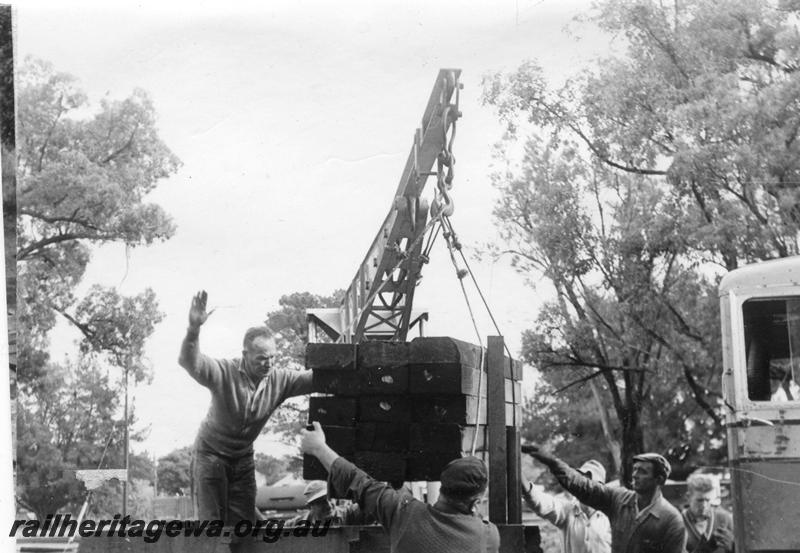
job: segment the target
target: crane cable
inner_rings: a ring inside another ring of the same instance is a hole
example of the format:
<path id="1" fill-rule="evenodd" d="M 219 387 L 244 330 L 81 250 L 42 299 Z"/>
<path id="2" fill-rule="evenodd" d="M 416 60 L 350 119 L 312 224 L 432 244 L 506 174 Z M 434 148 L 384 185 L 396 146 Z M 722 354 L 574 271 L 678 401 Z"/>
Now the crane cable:
<path id="1" fill-rule="evenodd" d="M 442 225 L 445 229 L 443 235 L 446 241 L 451 260 L 454 266 L 459 282 L 479 344 L 483 343 L 469 298 L 463 282 L 464 277 L 470 276 L 498 335 L 502 335 L 492 311 L 463 252 L 463 248 L 456 234 L 449 216 L 443 215 Z M 470 454 L 474 456 L 477 444 L 478 429 L 481 403 L 481 390 L 483 375 L 483 363 L 484 351 L 482 346 L 479 363 L 478 392 L 475 420 L 476 430 L 472 438 Z M 458 251 L 466 269 L 460 269 L 453 250 Z M 512 405 L 517 405 L 516 386 L 511 385 Z M 515 427 L 517 423 L 516 408 L 512 412 L 512 422 Z M 504 340 L 504 348 L 510 360 L 514 359 Z"/>
<path id="2" fill-rule="evenodd" d="M 456 235 L 449 217 L 445 215 L 444 220 L 444 224 L 447 228 L 446 232 L 449 232 L 454 238 L 454 248 L 458 251 L 463 262 L 466 268 L 466 274 L 469 274 L 474 284 L 477 291 L 498 335 L 503 335 L 490 307 L 484 295 L 470 266 L 466 257 L 463 252 L 461 243 L 457 239 Z M 511 359 L 512 355 L 506 343 L 504 341 L 504 349 Z"/>
<path id="3" fill-rule="evenodd" d="M 483 342 L 466 289 L 464 285 L 463 278 L 467 275 L 467 271 L 459 267 L 455 257 L 454 250 L 460 248 L 457 238 L 452 231 L 446 230 L 443 234 L 451 260 L 455 268 L 458 279 L 461 289 L 478 342 L 480 346 L 478 373 L 477 399 L 474 425 L 475 429 L 472 438 L 470 450 L 470 455 L 474 457 L 477 444 L 477 439 L 479 431 L 479 420 L 481 409 L 481 391 L 483 379 L 483 364 L 484 350 L 482 346 Z"/>
<path id="4" fill-rule="evenodd" d="M 470 266 L 465 256 L 450 219 L 453 211 L 453 203 L 449 193 L 453 185 L 456 160 L 453 149 L 456 133 L 456 123 L 462 113 L 458 110 L 461 84 L 455 83 L 455 104 L 442 107 L 442 137 L 443 147 L 437 158 L 437 184 L 431 210 L 435 215 L 433 221 L 440 220 L 440 225 L 444 230 L 443 235 L 446 241 L 451 260 L 455 268 L 464 299 L 481 349 L 479 359 L 478 395 L 475 419 L 475 432 L 472 437 L 471 456 L 475 453 L 478 431 L 478 425 L 481 403 L 481 389 L 483 377 L 484 352 L 483 343 L 469 298 L 463 280 L 466 275 L 470 276 L 498 334 L 502 336 L 499 326 Z M 439 232 L 438 226 L 435 234 L 429 239 L 423 259 L 427 262 L 430 246 Z M 459 267 L 453 250 L 457 250 L 466 268 L 465 270 Z M 516 387 L 512 385 L 512 403 L 516 405 Z M 510 361 L 514 358 L 504 340 L 504 348 L 508 355 Z M 512 413 L 512 422 L 515 427 L 517 423 L 517 414 L 515 408 Z"/>

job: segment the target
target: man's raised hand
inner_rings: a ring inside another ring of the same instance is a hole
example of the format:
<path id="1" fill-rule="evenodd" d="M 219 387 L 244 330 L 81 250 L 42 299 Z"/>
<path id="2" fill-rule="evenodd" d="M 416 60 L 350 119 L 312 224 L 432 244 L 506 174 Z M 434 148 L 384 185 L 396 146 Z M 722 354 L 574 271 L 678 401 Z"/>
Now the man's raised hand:
<path id="1" fill-rule="evenodd" d="M 201 325 L 205 323 L 208 318 L 213 311 L 207 313 L 207 292 L 201 289 L 192 299 L 189 315 L 189 324 L 190 328 L 197 330 Z"/>
<path id="2" fill-rule="evenodd" d="M 326 438 L 319 422 L 313 421 L 310 426 L 305 429 L 301 430 L 301 442 L 300 446 L 301 452 L 312 455 L 316 455 L 326 444 Z"/>
<path id="3" fill-rule="evenodd" d="M 554 456 L 546 452 L 539 447 L 533 444 L 521 444 L 521 452 L 529 455 L 540 462 L 548 466 L 552 465 L 556 460 Z"/>

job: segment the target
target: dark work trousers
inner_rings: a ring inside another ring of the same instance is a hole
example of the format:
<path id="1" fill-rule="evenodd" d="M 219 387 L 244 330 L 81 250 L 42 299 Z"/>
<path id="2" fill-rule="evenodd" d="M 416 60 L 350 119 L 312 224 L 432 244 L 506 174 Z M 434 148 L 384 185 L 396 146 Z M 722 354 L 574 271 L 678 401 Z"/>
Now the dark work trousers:
<path id="1" fill-rule="evenodd" d="M 238 458 L 225 457 L 200 449 L 194 449 L 194 482 L 199 520 L 223 520 L 226 526 L 232 526 L 242 520 L 252 521 L 255 513 L 255 502 L 256 488 L 253 454 Z"/>

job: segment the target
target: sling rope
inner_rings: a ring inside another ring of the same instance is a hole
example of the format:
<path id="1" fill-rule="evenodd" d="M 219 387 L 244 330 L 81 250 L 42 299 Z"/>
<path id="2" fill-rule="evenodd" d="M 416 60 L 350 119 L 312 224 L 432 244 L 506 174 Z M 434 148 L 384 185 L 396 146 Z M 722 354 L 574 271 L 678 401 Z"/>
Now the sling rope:
<path id="1" fill-rule="evenodd" d="M 488 303 L 463 251 L 463 247 L 458 239 L 449 216 L 443 216 L 443 225 L 445 229 L 443 234 L 447 242 L 452 263 L 456 269 L 456 273 L 468 308 L 471 320 L 480 344 L 483 344 L 463 282 L 464 276 L 470 276 L 498 335 L 503 335 Z M 458 265 L 453 250 L 458 251 L 466 269 L 461 269 Z M 479 373 L 478 396 L 478 413 L 480 410 L 480 388 L 482 380 L 483 370 Z M 511 385 L 512 404 L 517 405 L 516 386 Z M 509 362 L 514 359 L 504 339 L 504 348 L 509 357 Z M 512 413 L 512 425 L 517 426 L 517 414 L 515 408 Z M 477 432 L 473 439 L 472 451 L 474 455 Z M 476 415 L 476 426 L 478 420 Z"/>

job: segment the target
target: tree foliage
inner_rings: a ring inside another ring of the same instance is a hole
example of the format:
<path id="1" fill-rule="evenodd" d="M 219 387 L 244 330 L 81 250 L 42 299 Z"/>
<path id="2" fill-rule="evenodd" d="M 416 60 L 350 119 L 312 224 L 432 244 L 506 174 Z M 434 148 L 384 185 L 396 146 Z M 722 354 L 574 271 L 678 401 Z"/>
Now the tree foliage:
<path id="1" fill-rule="evenodd" d="M 133 248 L 169 238 L 175 229 L 166 212 L 146 198 L 159 182 L 176 171 L 180 162 L 161 141 L 156 130 L 154 108 L 147 94 L 139 89 L 122 101 L 103 99 L 98 107 L 92 107 L 74 78 L 39 60 L 29 59 L 18 69 L 18 85 L 17 296 L 19 408 L 18 419 L 19 437 L 18 496 L 40 516 L 65 509 L 76 510 L 83 499 L 82 486 L 74 479 L 74 469 L 119 468 L 124 466 L 122 447 L 125 425 L 134 422 L 133 408 L 123 421 L 121 383 L 130 377 L 134 384 L 150 377 L 143 357 L 145 342 L 162 317 L 151 289 L 126 297 L 113 288 L 94 285 L 82 292 L 80 287 L 94 247 L 113 241 Z M 80 331 L 82 338 L 76 359 L 54 364 L 50 359 L 48 335 L 60 315 Z M 119 510 L 115 491 L 96 492 L 97 508 Z M 148 480 L 134 478 L 130 492 L 137 493 L 135 482 Z"/>
<path id="2" fill-rule="evenodd" d="M 103 100 L 98 110 L 91 112 L 86 94 L 80 90 L 74 77 L 55 71 L 51 64 L 29 58 L 21 67 L 18 76 L 18 246 L 17 253 L 18 271 L 20 379 L 36 379 L 47 360 L 47 334 L 53 327 L 59 314 L 77 325 L 94 349 L 115 348 L 127 330 L 136 341 L 146 329 L 126 328 L 126 320 L 135 319 L 141 307 L 147 315 L 153 312 L 153 296 L 149 291 L 134 301 L 111 297 L 117 292 L 99 287 L 92 287 L 78 310 L 73 309 L 81 301 L 76 292 L 90 259 L 91 246 L 115 241 L 133 247 L 168 239 L 175 229 L 166 213 L 159 206 L 146 202 L 146 195 L 163 179 L 175 172 L 180 163 L 158 137 L 153 106 L 147 94 L 140 89 L 122 101 Z M 91 319 L 114 316 L 107 332 L 92 326 Z M 112 312 L 104 311 L 115 303 L 120 308 Z"/>
<path id="3" fill-rule="evenodd" d="M 605 434 L 604 423 L 598 415 L 598 406 L 589 385 L 570 388 L 556 395 L 557 386 L 568 385 L 570 376 L 566 371 L 551 371 L 537 383 L 533 395 L 525 400 L 523 407 L 522 438 L 527 442 L 541 444 L 552 443 L 554 453 L 572 465 L 578 466 L 591 457 L 606 465 L 610 477 L 619 466 L 618 451 L 610 451 L 609 443 Z M 617 431 L 616 427 L 611 427 L 610 432 Z M 550 473 L 544 470 L 545 475 Z"/>
<path id="4" fill-rule="evenodd" d="M 327 296 L 323 296 L 307 292 L 297 292 L 282 296 L 279 300 L 279 309 L 269 312 L 265 321 L 267 326 L 280 335 L 278 340 L 279 350 L 286 361 L 291 361 L 304 365 L 305 347 L 308 341 L 308 328 L 306 318 L 306 309 L 338 307 L 344 295 L 344 290 L 340 289 Z"/>
<path id="5" fill-rule="evenodd" d="M 506 249 L 521 272 L 542 274 L 556 291 L 556 299 L 544 307 L 535 328 L 525 334 L 524 354 L 558 390 L 574 382 L 557 402 L 564 408 L 575 388 L 592 381 L 613 413 L 611 441 L 620 440 L 623 460 L 643 449 L 666 451 L 679 466 L 715 462 L 723 455 L 719 379 L 721 368 L 715 276 L 742 263 L 798 253 L 800 182 L 797 134 L 800 127 L 798 36 L 793 25 L 798 11 L 792 4 L 730 0 L 721 3 L 698 0 L 667 5 L 645 0 L 610 0 L 599 3 L 587 19 L 623 43 L 622 52 L 607 57 L 558 86 L 550 86 L 537 62 L 529 61 L 512 74 L 488 76 L 483 97 L 509 126 L 501 151 L 508 167 L 495 180 L 503 195 L 495 211 Z"/>
<path id="6" fill-rule="evenodd" d="M 18 457 L 18 494 L 23 503 L 33 509 L 39 517 L 65 509 L 76 511 L 85 498 L 84 488 L 74 475 L 75 469 L 119 468 L 124 466 L 123 454 L 124 421 L 119 416 L 120 390 L 112 384 L 107 370 L 90 358 L 82 358 L 75 366 L 48 363 L 46 373 L 37 381 L 37 385 L 20 393 L 17 415 Z M 135 417 L 131 410 L 129 424 L 134 423 Z M 131 438 L 135 440 L 141 437 L 134 433 Z"/>
<path id="7" fill-rule="evenodd" d="M 114 290 L 96 285 L 91 287 L 89 293 L 75 308 L 75 316 L 64 314 L 84 335 L 80 346 L 82 353 L 98 353 L 114 366 L 121 367 L 130 372 L 135 381 L 149 379 L 150 373 L 141 362 L 144 356 L 144 348 L 146 340 L 152 333 L 156 324 L 163 320 L 163 315 L 158 309 L 154 292 L 148 288 L 142 293 L 132 297 L 123 297 Z"/>
<path id="8" fill-rule="evenodd" d="M 10 152 L 14 150 L 15 137 L 14 104 L 14 75 L 13 52 L 12 23 L 12 10 L 8 7 L 4 7 L 0 12 L 0 89 L 0 97 L 0 143 Z"/>
<path id="9" fill-rule="evenodd" d="M 162 495 L 189 495 L 191 486 L 191 465 L 193 446 L 187 446 L 175 450 L 164 456 L 159 458 L 157 467 L 158 475 L 158 493 Z"/>
<path id="10" fill-rule="evenodd" d="M 796 137 L 799 125 L 797 58 L 798 38 L 793 25 L 798 9 L 788 2 L 778 10 L 771 2 L 695 0 L 667 6 L 651 1 L 614 0 L 601 2 L 590 20 L 628 44 L 623 55 L 598 60 L 597 69 L 580 73 L 561 87 L 549 87 L 538 64 L 529 62 L 512 75 L 496 75 L 486 80 L 485 99 L 516 128 L 520 113 L 531 123 L 582 142 L 595 161 L 622 173 L 661 177 L 688 213 L 693 224 L 684 230 L 690 243 L 730 270 L 745 262 L 797 253 L 800 152 Z"/>

